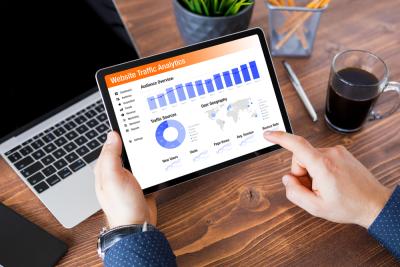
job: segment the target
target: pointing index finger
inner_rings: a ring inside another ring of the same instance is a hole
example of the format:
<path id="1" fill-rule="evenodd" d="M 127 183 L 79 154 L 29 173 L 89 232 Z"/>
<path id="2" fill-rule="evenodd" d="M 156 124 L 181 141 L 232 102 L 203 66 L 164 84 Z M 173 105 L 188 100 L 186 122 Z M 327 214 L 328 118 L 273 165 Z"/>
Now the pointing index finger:
<path id="1" fill-rule="evenodd" d="M 302 137 L 280 131 L 268 131 L 264 133 L 264 138 L 269 141 L 273 143 L 278 144 L 285 148 L 293 153 L 297 160 L 301 163 L 306 167 L 312 167 L 315 163 L 317 159 L 319 154 L 318 150 L 313 147 L 307 140 Z"/>

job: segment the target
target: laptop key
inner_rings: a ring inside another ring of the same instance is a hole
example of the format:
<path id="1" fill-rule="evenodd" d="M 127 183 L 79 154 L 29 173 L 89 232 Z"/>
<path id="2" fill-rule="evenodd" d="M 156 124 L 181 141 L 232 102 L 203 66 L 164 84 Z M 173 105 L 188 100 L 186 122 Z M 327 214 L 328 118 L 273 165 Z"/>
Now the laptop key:
<path id="1" fill-rule="evenodd" d="M 29 145 L 28 145 L 24 147 L 19 150 L 20 153 L 24 156 L 25 156 L 31 153 L 33 150 Z"/>
<path id="2" fill-rule="evenodd" d="M 78 159 L 78 160 L 71 164 L 69 166 L 70 169 L 75 172 L 77 171 L 86 165 L 84 161 L 80 159 Z"/>
<path id="3" fill-rule="evenodd" d="M 70 163 L 76 160 L 77 158 L 78 160 L 78 156 L 75 152 L 71 152 L 71 153 L 65 156 L 65 159 Z"/>
<path id="4" fill-rule="evenodd" d="M 97 139 L 101 142 L 99 143 L 104 144 L 107 138 L 107 134 L 104 134 L 100 135 Z"/>
<path id="5" fill-rule="evenodd" d="M 58 146 L 62 146 L 67 143 L 67 140 L 63 137 L 61 137 L 54 141 L 54 143 Z"/>
<path id="6" fill-rule="evenodd" d="M 72 140 L 78 136 L 78 135 L 75 131 L 71 131 L 69 132 L 65 135 L 68 140 Z"/>
<path id="7" fill-rule="evenodd" d="M 16 161 L 21 159 L 22 157 L 20 153 L 16 152 L 12 154 L 7 157 L 12 163 L 16 162 Z"/>
<path id="8" fill-rule="evenodd" d="M 86 143 L 88 140 L 86 137 L 82 136 L 79 137 L 74 140 L 78 145 L 79 146 L 80 146 Z"/>
<path id="9" fill-rule="evenodd" d="M 31 139 L 28 140 L 22 143 L 22 146 L 25 146 L 33 141 L 32 137 Z"/>
<path id="10" fill-rule="evenodd" d="M 17 169 L 20 170 L 26 167 L 35 161 L 33 159 L 31 156 L 28 156 L 24 158 L 19 161 L 18 161 L 14 164 Z"/>
<path id="11" fill-rule="evenodd" d="M 51 166 L 48 166 L 43 169 L 42 168 L 42 173 L 47 177 L 48 177 L 54 173 L 56 172 L 56 170 L 54 166 L 50 165 Z"/>
<path id="12" fill-rule="evenodd" d="M 56 128 L 53 132 L 57 137 L 59 137 L 65 133 L 67 131 L 62 127 L 58 127 L 60 128 Z"/>
<path id="13" fill-rule="evenodd" d="M 101 104 L 97 106 L 96 105 L 95 110 L 99 112 L 99 113 L 104 111 L 104 107 L 103 104 Z"/>
<path id="14" fill-rule="evenodd" d="M 54 126 L 53 126 L 49 128 L 44 131 L 44 133 L 48 133 L 52 131 L 54 128 Z"/>
<path id="15" fill-rule="evenodd" d="M 104 124 L 101 124 L 95 128 L 99 133 L 101 133 L 105 132 L 110 128 Z"/>
<path id="16" fill-rule="evenodd" d="M 97 136 L 98 136 L 98 133 L 94 130 L 92 130 L 88 132 L 84 135 L 89 139 L 92 139 Z"/>
<path id="17" fill-rule="evenodd" d="M 83 158 L 87 164 L 88 164 L 94 161 L 99 157 L 102 147 L 101 146 L 96 149 L 92 151 L 88 154 L 83 157 Z"/>
<path id="18" fill-rule="evenodd" d="M 63 159 L 61 159 L 57 161 L 54 163 L 54 165 L 57 169 L 58 170 L 59 170 L 66 166 L 67 164 L 67 162 Z"/>
<path id="19" fill-rule="evenodd" d="M 31 143 L 31 146 L 35 149 L 37 149 L 43 146 L 44 144 L 45 143 L 41 140 L 40 139 L 36 140 Z"/>
<path id="20" fill-rule="evenodd" d="M 85 116 L 81 115 L 82 116 L 79 116 L 73 120 L 78 124 L 81 124 L 87 121 L 87 118 Z"/>
<path id="21" fill-rule="evenodd" d="M 43 174 L 39 172 L 39 173 L 34 174 L 34 175 L 27 179 L 30 184 L 33 185 L 34 185 L 41 181 L 45 178 Z"/>
<path id="22" fill-rule="evenodd" d="M 43 139 L 45 143 L 49 143 L 54 140 L 55 140 L 56 137 L 51 133 L 49 133 L 42 137 L 42 139 Z"/>
<path id="23" fill-rule="evenodd" d="M 82 134 L 89 130 L 89 128 L 85 125 L 81 125 L 76 129 L 79 134 Z"/>
<path id="24" fill-rule="evenodd" d="M 20 171 L 21 173 L 24 177 L 28 177 L 35 173 L 44 167 L 42 163 L 38 161 L 32 164 L 26 168 Z"/>
<path id="25" fill-rule="evenodd" d="M 99 123 L 96 119 L 93 119 L 89 120 L 86 124 L 91 128 L 93 128 L 99 124 Z"/>
<path id="26" fill-rule="evenodd" d="M 44 165 L 48 165 L 52 163 L 55 160 L 53 156 L 49 155 L 46 156 L 41 160 Z"/>
<path id="27" fill-rule="evenodd" d="M 106 121 L 104 120 L 107 120 L 107 115 L 104 113 L 101 114 L 96 117 L 100 122 Z"/>
<path id="28" fill-rule="evenodd" d="M 32 153 L 33 158 L 37 160 L 41 158 L 45 155 L 45 152 L 41 149 L 39 149 Z"/>
<path id="29" fill-rule="evenodd" d="M 75 151 L 79 154 L 78 155 L 82 156 L 89 152 L 89 150 L 86 146 L 82 146 L 80 147 Z"/>
<path id="30" fill-rule="evenodd" d="M 10 155 L 14 152 L 21 148 L 21 145 L 19 145 L 10 150 L 5 153 L 6 156 Z"/>
<path id="31" fill-rule="evenodd" d="M 62 180 L 59 178 L 58 177 L 55 173 L 54 175 L 53 175 L 46 179 L 46 182 L 51 186 L 55 185 L 56 184 Z"/>
<path id="32" fill-rule="evenodd" d="M 77 145 L 73 142 L 71 142 L 69 143 L 63 147 L 67 152 L 71 152 L 73 150 L 77 148 Z"/>
<path id="33" fill-rule="evenodd" d="M 52 153 L 53 156 L 57 159 L 58 159 L 65 155 L 67 153 L 61 148 L 58 149 Z"/>
<path id="34" fill-rule="evenodd" d="M 65 119 L 67 122 L 72 120 L 72 119 L 76 117 L 75 115 L 72 115 Z"/>
<path id="35" fill-rule="evenodd" d="M 64 126 L 64 127 L 66 130 L 70 130 L 76 127 L 77 125 L 75 122 L 71 121 L 67 122 Z"/>
<path id="36" fill-rule="evenodd" d="M 40 183 L 35 186 L 34 185 L 35 190 L 39 193 L 41 193 L 48 189 L 49 187 L 44 181 Z"/>
<path id="37" fill-rule="evenodd" d="M 99 145 L 100 147 L 100 143 L 96 140 L 93 140 L 89 142 L 88 141 L 87 145 L 91 150 L 92 148 L 92 150 L 98 147 Z"/>
<path id="38" fill-rule="evenodd" d="M 88 119 L 89 117 L 89 119 L 94 117 L 97 113 L 95 110 L 90 110 L 86 112 L 85 115 Z"/>
<path id="39" fill-rule="evenodd" d="M 64 168 L 57 173 L 59 177 L 60 176 L 63 180 L 64 179 L 71 175 L 72 174 L 71 170 L 67 167 Z"/>
<path id="40" fill-rule="evenodd" d="M 53 143 L 51 143 L 47 145 L 42 148 L 48 153 L 52 152 L 53 151 L 57 148 Z"/>

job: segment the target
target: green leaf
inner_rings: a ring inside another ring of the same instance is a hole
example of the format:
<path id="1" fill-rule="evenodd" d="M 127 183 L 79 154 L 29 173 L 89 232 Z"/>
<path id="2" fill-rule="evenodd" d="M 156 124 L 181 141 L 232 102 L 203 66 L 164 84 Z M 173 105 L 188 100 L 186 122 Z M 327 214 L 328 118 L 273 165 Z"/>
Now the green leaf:
<path id="1" fill-rule="evenodd" d="M 200 0 L 193 0 L 194 7 L 195 13 L 199 14 L 203 14 L 202 9 L 201 11 L 201 7 Z"/>
<path id="2" fill-rule="evenodd" d="M 190 11 L 194 12 L 194 8 L 192 0 L 183 0 L 183 3 L 188 7 Z"/>
<path id="3" fill-rule="evenodd" d="M 209 10 L 205 2 L 205 0 L 199 0 L 201 4 L 203 7 L 204 12 L 206 16 L 209 16 L 210 14 Z"/>
<path id="4" fill-rule="evenodd" d="M 214 14 L 218 14 L 218 1 L 220 0 L 210 0 L 214 3 L 212 3 L 213 8 L 213 12 Z"/>
<path id="5" fill-rule="evenodd" d="M 253 5 L 255 0 L 180 0 L 187 9 L 191 11 L 200 15 L 207 16 L 229 16 L 234 15 L 241 11 L 245 6 Z"/>
<path id="6" fill-rule="evenodd" d="M 232 10 L 235 8 L 235 5 L 238 0 L 232 0 L 234 1 L 230 6 L 226 12 L 225 11 L 224 16 L 228 16 L 231 15 Z"/>

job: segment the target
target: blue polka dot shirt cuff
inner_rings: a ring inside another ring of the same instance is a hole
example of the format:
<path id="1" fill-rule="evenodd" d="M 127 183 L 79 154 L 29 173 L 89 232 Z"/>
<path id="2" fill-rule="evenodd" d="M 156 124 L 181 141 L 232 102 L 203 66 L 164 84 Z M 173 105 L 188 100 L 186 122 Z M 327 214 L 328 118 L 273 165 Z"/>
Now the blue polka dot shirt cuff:
<path id="1" fill-rule="evenodd" d="M 104 260 L 104 264 L 106 267 L 117 266 L 125 267 L 126 266 L 176 266 L 176 259 L 164 234 L 158 231 L 148 231 L 146 232 L 134 233 L 123 238 L 106 251 Z"/>
<path id="2" fill-rule="evenodd" d="M 368 230 L 371 235 L 377 240 L 386 248 L 400 261 L 400 186 L 397 186 L 390 198 L 383 209 Z"/>

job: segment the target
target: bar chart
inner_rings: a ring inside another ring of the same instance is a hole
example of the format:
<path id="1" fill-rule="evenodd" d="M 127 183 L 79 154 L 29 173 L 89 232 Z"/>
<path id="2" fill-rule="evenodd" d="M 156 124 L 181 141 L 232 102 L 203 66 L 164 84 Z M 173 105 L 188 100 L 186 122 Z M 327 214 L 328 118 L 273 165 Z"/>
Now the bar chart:
<path id="1" fill-rule="evenodd" d="M 147 98 L 148 105 L 151 111 L 170 105 L 200 96 L 201 96 L 207 93 L 211 93 L 225 89 L 229 89 L 235 85 L 238 85 L 259 79 L 260 76 L 255 59 L 247 63 L 223 72 L 213 74 L 212 77 L 202 80 L 203 79 L 192 82 L 181 83 L 165 89 L 165 93 L 161 93 Z"/>

